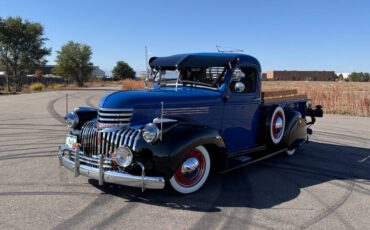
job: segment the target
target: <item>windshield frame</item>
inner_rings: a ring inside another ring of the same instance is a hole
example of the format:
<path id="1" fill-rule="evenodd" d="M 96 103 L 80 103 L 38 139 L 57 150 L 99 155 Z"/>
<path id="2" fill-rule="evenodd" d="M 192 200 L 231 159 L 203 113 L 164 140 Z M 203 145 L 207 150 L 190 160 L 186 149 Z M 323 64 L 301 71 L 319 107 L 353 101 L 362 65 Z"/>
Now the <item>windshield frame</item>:
<path id="1" fill-rule="evenodd" d="M 199 81 L 196 81 L 182 80 L 183 74 L 185 70 L 193 69 L 190 67 L 184 67 L 180 69 L 176 68 L 177 69 L 161 68 L 151 68 L 151 69 L 150 73 L 146 76 L 145 80 L 146 84 L 148 82 L 153 82 L 157 83 L 159 87 L 169 85 L 166 83 L 175 83 L 175 87 L 181 86 L 185 86 L 190 85 L 190 87 L 198 87 L 212 89 L 216 90 L 220 89 L 225 82 L 226 77 L 227 73 L 231 71 L 230 66 L 231 65 L 228 65 L 224 66 L 218 66 L 200 67 L 196 67 L 198 68 L 205 69 L 218 67 L 216 68 L 223 68 L 223 69 L 220 74 L 212 83 L 208 83 Z M 167 71 L 176 71 L 177 73 L 177 77 L 175 78 L 166 79 L 162 79 L 162 77 L 166 72 Z M 222 81 L 220 80 L 223 79 Z"/>

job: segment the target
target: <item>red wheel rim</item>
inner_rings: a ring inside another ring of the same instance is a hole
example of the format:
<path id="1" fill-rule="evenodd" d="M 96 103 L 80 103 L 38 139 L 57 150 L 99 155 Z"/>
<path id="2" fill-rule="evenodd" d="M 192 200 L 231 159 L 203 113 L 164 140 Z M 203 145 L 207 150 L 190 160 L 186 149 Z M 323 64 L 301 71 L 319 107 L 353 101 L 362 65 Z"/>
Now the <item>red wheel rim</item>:
<path id="1" fill-rule="evenodd" d="M 197 184 L 203 177 L 205 170 L 205 163 L 206 165 L 205 159 L 202 153 L 197 149 L 193 149 L 188 153 L 186 155 L 176 170 L 175 177 L 176 180 L 181 186 L 186 187 L 191 187 Z M 186 171 L 187 167 L 185 167 L 191 165 L 195 169 Z M 197 166 L 195 168 L 195 166 L 196 161 L 197 162 Z"/>

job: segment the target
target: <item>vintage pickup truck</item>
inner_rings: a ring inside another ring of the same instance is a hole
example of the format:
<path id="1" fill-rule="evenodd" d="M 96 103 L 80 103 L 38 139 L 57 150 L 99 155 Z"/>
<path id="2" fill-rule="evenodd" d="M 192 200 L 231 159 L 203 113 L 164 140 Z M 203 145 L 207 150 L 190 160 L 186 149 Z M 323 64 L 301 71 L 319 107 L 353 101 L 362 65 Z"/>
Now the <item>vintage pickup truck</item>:
<path id="1" fill-rule="evenodd" d="M 168 184 L 177 192 L 187 194 L 199 190 L 204 184 L 212 171 L 223 172 L 253 163 L 282 152 L 292 155 L 298 147 L 307 142 L 312 131 L 309 127 L 315 122 L 315 118 L 324 115 L 320 105 L 313 108 L 307 105 L 307 98 L 293 90 L 273 92 L 261 92 L 261 66 L 257 59 L 249 55 L 232 53 L 196 53 L 151 58 L 149 62 L 151 72 L 145 81 L 154 81 L 153 87 L 140 90 L 114 92 L 103 97 L 98 108 L 79 107 L 66 115 L 66 121 L 70 130 L 65 144 L 59 146 L 59 160 L 61 165 L 73 171 L 75 176 L 82 175 L 98 180 L 101 186 L 106 182 L 146 189 L 162 189 Z"/>

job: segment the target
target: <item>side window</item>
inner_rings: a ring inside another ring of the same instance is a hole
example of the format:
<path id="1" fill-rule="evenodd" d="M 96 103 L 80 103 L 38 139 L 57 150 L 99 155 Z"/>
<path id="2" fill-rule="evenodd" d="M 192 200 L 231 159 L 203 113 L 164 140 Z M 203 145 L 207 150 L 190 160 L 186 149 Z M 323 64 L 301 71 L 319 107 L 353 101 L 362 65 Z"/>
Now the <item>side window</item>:
<path id="1" fill-rule="evenodd" d="M 256 91 L 257 71 L 255 68 L 251 67 L 241 67 L 235 69 L 230 83 L 230 89 L 232 92 L 245 93 L 251 93 Z M 236 90 L 236 86 L 240 86 L 242 84 L 236 84 L 239 82 L 243 83 L 245 87 L 243 91 L 240 91 Z"/>

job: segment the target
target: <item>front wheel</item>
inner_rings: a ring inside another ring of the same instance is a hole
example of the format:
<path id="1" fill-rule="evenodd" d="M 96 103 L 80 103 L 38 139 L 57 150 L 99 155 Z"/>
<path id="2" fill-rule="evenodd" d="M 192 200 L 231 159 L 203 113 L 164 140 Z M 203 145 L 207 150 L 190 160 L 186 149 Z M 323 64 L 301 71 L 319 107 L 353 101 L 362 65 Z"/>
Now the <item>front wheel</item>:
<path id="1" fill-rule="evenodd" d="M 207 179 L 209 175 L 211 164 L 210 157 L 208 152 L 204 146 L 198 146 L 190 151 L 186 154 L 177 168 L 174 175 L 170 178 L 170 183 L 173 189 L 180 193 L 185 194 L 193 193 L 198 190 L 203 186 Z"/>

